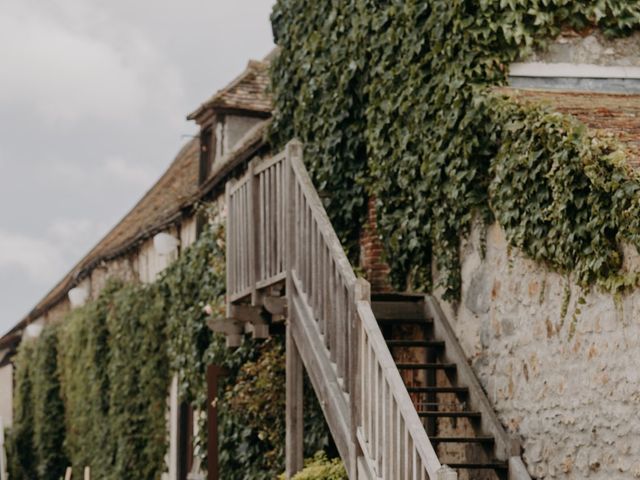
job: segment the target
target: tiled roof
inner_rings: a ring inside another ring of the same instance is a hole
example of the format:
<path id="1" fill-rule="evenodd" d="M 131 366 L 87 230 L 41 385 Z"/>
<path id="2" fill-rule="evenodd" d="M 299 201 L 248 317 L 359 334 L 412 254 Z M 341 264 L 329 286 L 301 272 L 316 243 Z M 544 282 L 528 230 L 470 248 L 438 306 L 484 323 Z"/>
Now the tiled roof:
<path id="1" fill-rule="evenodd" d="M 543 103 L 562 113 L 568 114 L 577 118 L 590 128 L 612 134 L 627 146 L 631 154 L 629 163 L 633 166 L 640 168 L 640 95 L 557 91 L 502 88 L 498 90 L 521 101 Z"/>
<path id="2" fill-rule="evenodd" d="M 256 112 L 267 115 L 271 113 L 272 107 L 272 101 L 271 96 L 268 91 L 269 83 L 269 61 L 256 61 L 252 60 L 248 64 L 246 69 L 233 81 L 226 87 L 215 94 L 206 102 L 201 105 L 198 109 L 188 116 L 188 119 L 194 119 L 207 110 L 216 109 L 236 110 Z"/>

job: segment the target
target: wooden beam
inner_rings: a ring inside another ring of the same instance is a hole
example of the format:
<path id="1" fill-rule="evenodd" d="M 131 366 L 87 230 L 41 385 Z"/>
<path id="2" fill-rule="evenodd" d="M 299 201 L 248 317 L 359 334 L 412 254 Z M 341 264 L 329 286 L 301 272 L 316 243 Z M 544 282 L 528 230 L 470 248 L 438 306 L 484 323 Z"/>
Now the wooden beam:
<path id="1" fill-rule="evenodd" d="M 294 341 L 290 326 L 288 326 L 286 332 L 286 478 L 290 479 L 303 468 L 303 365 L 296 345 Z"/>

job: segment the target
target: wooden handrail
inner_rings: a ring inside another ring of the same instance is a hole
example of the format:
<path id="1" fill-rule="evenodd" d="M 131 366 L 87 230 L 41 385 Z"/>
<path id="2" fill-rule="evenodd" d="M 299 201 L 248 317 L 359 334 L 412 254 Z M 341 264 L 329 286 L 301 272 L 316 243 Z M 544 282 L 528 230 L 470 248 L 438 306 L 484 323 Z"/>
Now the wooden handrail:
<path id="1" fill-rule="evenodd" d="M 411 400 L 372 311 L 368 283 L 356 276 L 303 163 L 301 143 L 295 140 L 288 143 L 284 153 L 250 165 L 246 176 L 233 186 L 227 186 L 228 225 L 227 230 L 227 279 L 229 304 L 250 299 L 252 304 L 258 304 L 264 290 L 286 278 L 291 335 L 320 399 L 332 433 L 342 436 L 336 442 L 351 478 L 359 477 L 383 479 L 437 480 L 445 472 L 451 479 L 451 471 L 443 470 Z"/>

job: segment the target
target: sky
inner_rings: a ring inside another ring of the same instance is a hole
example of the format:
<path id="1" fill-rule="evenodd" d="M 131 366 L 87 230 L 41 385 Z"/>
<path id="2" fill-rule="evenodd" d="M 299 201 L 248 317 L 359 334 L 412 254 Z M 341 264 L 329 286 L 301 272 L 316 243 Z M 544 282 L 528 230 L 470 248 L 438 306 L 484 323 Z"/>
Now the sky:
<path id="1" fill-rule="evenodd" d="M 169 165 L 182 144 L 197 132 L 195 125 L 185 120 L 186 115 L 240 73 L 250 59 L 262 59 L 273 47 L 269 16 L 274 0 L 15 0 L 1 0 L 0 13 L 0 334 L 18 322 L 108 231 L 127 212 Z"/>

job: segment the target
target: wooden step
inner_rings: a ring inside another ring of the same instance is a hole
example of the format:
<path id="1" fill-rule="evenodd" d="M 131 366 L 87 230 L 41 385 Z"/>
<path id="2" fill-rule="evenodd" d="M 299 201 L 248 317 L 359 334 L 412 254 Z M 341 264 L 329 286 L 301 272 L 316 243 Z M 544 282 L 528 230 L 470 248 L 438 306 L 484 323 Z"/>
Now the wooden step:
<path id="1" fill-rule="evenodd" d="M 398 370 L 455 370 L 457 365 L 453 363 L 396 363 Z"/>
<path id="2" fill-rule="evenodd" d="M 437 411 L 422 411 L 418 412 L 418 415 L 423 418 L 480 418 L 482 413 L 475 411 Z"/>
<path id="3" fill-rule="evenodd" d="M 484 463 L 450 463 L 442 462 L 451 468 L 456 469 L 471 469 L 475 470 L 482 469 L 505 470 L 508 470 L 508 466 L 507 462 L 495 461 Z"/>
<path id="4" fill-rule="evenodd" d="M 391 339 L 386 342 L 389 347 L 413 347 L 436 348 L 441 349 L 445 347 L 445 343 L 443 341 L 433 340 L 405 340 Z"/>
<path id="5" fill-rule="evenodd" d="M 423 320 L 426 318 L 424 308 L 424 304 L 420 302 L 398 301 L 392 300 L 390 301 L 372 301 L 371 305 L 375 316 L 378 320 L 382 319 L 413 320 Z"/>
<path id="6" fill-rule="evenodd" d="M 478 436 L 476 437 L 430 437 L 430 441 L 435 444 L 444 443 L 484 443 L 482 444 L 494 443 L 494 436 Z"/>
<path id="7" fill-rule="evenodd" d="M 425 293 L 389 292 L 371 292 L 371 301 L 376 302 L 392 301 L 413 302 L 424 302 L 425 298 Z"/>
<path id="8" fill-rule="evenodd" d="M 467 387 L 450 387 L 408 387 L 407 389 L 409 393 L 454 393 L 464 395 L 468 395 L 469 392 Z"/>
<path id="9" fill-rule="evenodd" d="M 427 318 L 382 318 L 376 315 L 376 318 L 380 326 L 387 326 L 402 325 L 429 326 L 432 324 L 432 320 Z"/>

